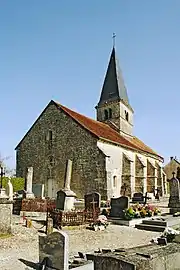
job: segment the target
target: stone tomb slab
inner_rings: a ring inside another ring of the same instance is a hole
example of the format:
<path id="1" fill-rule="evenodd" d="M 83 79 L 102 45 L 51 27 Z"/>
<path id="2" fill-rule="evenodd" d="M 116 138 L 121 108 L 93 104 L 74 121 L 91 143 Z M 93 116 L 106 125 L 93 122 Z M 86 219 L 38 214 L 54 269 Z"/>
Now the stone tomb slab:
<path id="1" fill-rule="evenodd" d="M 94 262 L 94 270 L 116 270 L 120 269 L 127 270 L 170 270 L 180 269 L 180 245 L 175 243 L 170 243 L 164 246 L 152 244 L 143 246 L 136 247 L 120 251 L 106 253 L 106 254 L 100 253 L 102 254 L 93 254 L 92 259 Z M 88 253 L 87 256 L 88 258 Z"/>
<path id="2" fill-rule="evenodd" d="M 111 217 L 113 218 L 109 217 L 111 218 L 107 218 L 109 219 L 107 220 L 113 224 L 125 226 L 131 227 L 135 227 L 137 224 L 141 224 L 143 221 L 144 220 L 150 220 L 151 218 L 152 217 L 142 218 L 135 218 L 131 220 L 124 220 L 126 219 Z"/>
<path id="3" fill-rule="evenodd" d="M 51 266 L 58 270 L 67 270 L 69 269 L 68 260 L 68 256 L 69 252 L 68 249 L 69 245 L 68 236 L 65 232 L 61 231 L 59 232 L 54 232 L 50 234 L 47 236 L 39 236 L 39 262 L 42 263 L 42 261 L 46 258 L 50 259 L 51 265 Z"/>
<path id="4" fill-rule="evenodd" d="M 117 217 L 122 218 L 124 217 L 124 213 L 123 211 L 129 207 L 129 198 L 125 196 L 122 196 L 118 198 L 111 198 L 111 208 L 110 215 L 108 216 L 113 217 Z"/>

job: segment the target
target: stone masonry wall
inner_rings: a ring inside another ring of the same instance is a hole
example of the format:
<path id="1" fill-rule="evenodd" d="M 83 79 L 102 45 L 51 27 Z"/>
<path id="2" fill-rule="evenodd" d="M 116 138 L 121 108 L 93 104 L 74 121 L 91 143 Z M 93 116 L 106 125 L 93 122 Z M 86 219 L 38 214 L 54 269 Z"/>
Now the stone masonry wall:
<path id="1" fill-rule="evenodd" d="M 96 189 L 102 196 L 105 200 L 107 194 L 107 190 L 105 166 L 105 156 L 97 146 L 97 139 L 62 111 L 57 109 L 55 105 L 51 103 L 36 122 L 17 149 L 17 162 L 16 164 L 17 176 L 25 177 L 27 167 L 33 166 L 34 170 L 33 177 L 33 183 L 45 183 L 45 196 L 48 196 L 48 183 L 49 179 L 53 179 L 53 188 L 57 191 L 61 188 L 63 188 L 64 182 L 66 163 L 67 159 L 71 159 L 73 162 L 73 166 L 71 188 L 76 193 L 78 197 L 83 198 L 85 193 Z"/>
<path id="2" fill-rule="evenodd" d="M 109 120 L 117 126 L 122 133 L 125 133 L 131 135 L 133 134 L 133 114 L 131 110 L 125 105 L 122 102 L 116 101 L 112 102 L 109 102 L 102 105 L 96 107 L 97 111 L 97 120 L 103 122 L 108 123 Z M 112 116 L 111 118 L 106 120 L 105 117 L 105 110 L 109 111 L 110 108 L 112 112 Z M 128 112 L 129 119 L 128 122 L 125 118 L 125 111 Z"/>

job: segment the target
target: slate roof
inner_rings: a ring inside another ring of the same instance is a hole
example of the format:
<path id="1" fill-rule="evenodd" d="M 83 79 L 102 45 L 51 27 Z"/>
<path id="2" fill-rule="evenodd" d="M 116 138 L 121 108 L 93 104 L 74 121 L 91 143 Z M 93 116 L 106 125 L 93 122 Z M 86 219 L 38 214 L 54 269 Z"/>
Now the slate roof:
<path id="1" fill-rule="evenodd" d="M 117 57 L 116 58 L 115 48 L 113 47 L 111 54 L 110 59 L 107 70 L 103 85 L 99 103 L 97 104 L 99 105 L 109 102 L 117 100 L 122 100 L 127 104 L 129 104 L 129 98 L 128 100 L 127 90 L 125 86 L 122 74 L 122 72 L 119 65 Z"/>
<path id="2" fill-rule="evenodd" d="M 76 112 L 71 110 L 68 108 L 58 103 L 53 101 L 57 108 L 62 110 L 74 120 L 87 130 L 100 139 L 103 139 L 112 143 L 120 145 L 130 149 L 133 149 L 141 152 L 145 152 L 160 158 L 163 159 L 163 158 L 149 147 L 142 142 L 141 140 L 136 137 L 128 138 L 128 139 L 121 135 L 107 124 L 94 120 Z"/>

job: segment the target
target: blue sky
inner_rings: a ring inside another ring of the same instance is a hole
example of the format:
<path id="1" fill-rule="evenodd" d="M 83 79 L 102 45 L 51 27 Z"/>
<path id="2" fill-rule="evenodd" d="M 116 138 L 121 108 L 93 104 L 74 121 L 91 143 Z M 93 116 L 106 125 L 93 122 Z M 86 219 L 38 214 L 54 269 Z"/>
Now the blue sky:
<path id="1" fill-rule="evenodd" d="M 54 99 L 66 106 L 90 117 L 95 118 L 95 106 L 98 101 L 112 46 L 112 33 L 116 32 L 116 48 L 131 104 L 135 111 L 135 124 L 134 133 L 148 145 L 165 157 L 166 162 L 171 154 L 180 158 L 180 145 L 179 141 L 180 133 L 179 117 L 180 111 L 180 1 L 158 0 L 145 1 L 123 0 L 93 0 L 89 1 L 81 0 L 31 0 L 27 1 L 21 0 L 0 1 L 0 105 L 1 125 L 0 140 L 0 149 L 1 155 L 11 157 L 7 162 L 9 166 L 15 167 L 15 147 L 50 100 Z"/>

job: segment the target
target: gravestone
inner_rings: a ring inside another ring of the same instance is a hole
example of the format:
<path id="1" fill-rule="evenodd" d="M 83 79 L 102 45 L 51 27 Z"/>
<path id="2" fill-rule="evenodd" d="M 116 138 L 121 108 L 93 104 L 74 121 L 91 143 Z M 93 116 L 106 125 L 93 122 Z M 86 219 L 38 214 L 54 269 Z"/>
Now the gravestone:
<path id="1" fill-rule="evenodd" d="M 62 190 L 58 191 L 57 193 L 56 208 L 60 210 L 64 210 L 65 208 L 65 203 L 66 193 Z"/>
<path id="2" fill-rule="evenodd" d="M 129 197 L 126 196 L 122 196 L 118 198 L 111 198 L 111 206 L 110 215 L 108 216 L 112 217 L 116 217 L 117 219 L 117 217 L 122 218 L 124 217 L 124 212 L 122 211 L 129 208 Z"/>
<path id="3" fill-rule="evenodd" d="M 144 198 L 143 193 L 139 192 L 140 193 L 134 193 L 133 195 L 132 202 L 142 202 L 143 203 L 144 202 Z"/>
<path id="4" fill-rule="evenodd" d="M 76 194 L 70 189 L 70 185 L 72 172 L 72 162 L 71 160 L 67 160 L 66 172 L 65 177 L 64 188 L 57 192 L 56 208 L 60 210 L 69 211 L 73 210 L 75 209 L 74 204 L 76 196 Z"/>
<path id="5" fill-rule="evenodd" d="M 89 211 L 99 209 L 101 204 L 101 195 L 97 192 L 93 192 L 85 194 L 84 198 L 85 204 L 85 210 L 91 210 Z"/>
<path id="6" fill-rule="evenodd" d="M 33 184 L 32 187 L 32 191 L 35 197 L 39 197 L 44 198 L 44 184 Z"/>
<path id="7" fill-rule="evenodd" d="M 68 236 L 65 232 L 61 231 L 57 232 L 54 232 L 46 236 L 39 236 L 39 262 L 41 263 L 46 259 L 48 258 L 49 266 L 54 269 L 61 270 L 67 270 L 69 269 L 68 262 L 68 257 L 69 251 L 68 249 L 69 245 L 68 240 Z"/>
<path id="8" fill-rule="evenodd" d="M 178 179 L 176 178 L 175 177 L 175 173 L 173 173 L 173 175 L 172 179 L 169 180 L 170 191 L 170 195 L 168 207 L 170 208 L 170 213 L 172 213 L 179 212 L 180 210 L 180 184 Z"/>
<path id="9" fill-rule="evenodd" d="M 34 198 L 34 195 L 32 191 L 32 187 L 33 175 L 33 167 L 29 167 L 27 168 L 26 181 L 26 198 Z"/>

